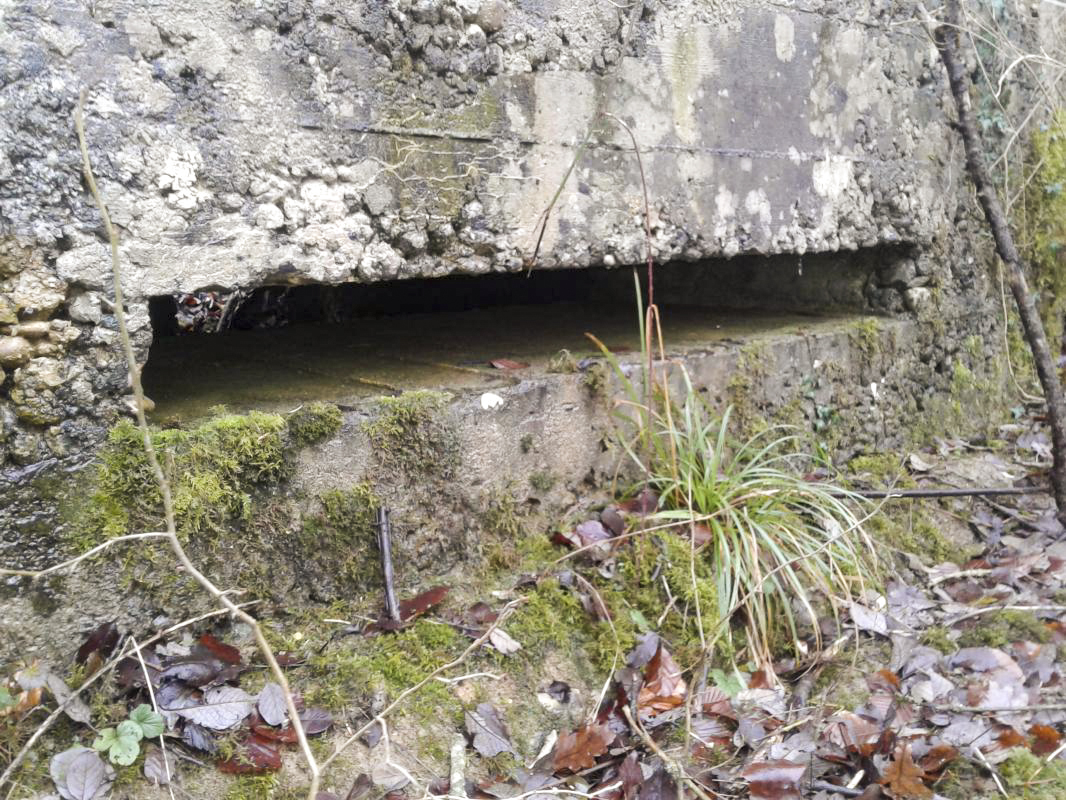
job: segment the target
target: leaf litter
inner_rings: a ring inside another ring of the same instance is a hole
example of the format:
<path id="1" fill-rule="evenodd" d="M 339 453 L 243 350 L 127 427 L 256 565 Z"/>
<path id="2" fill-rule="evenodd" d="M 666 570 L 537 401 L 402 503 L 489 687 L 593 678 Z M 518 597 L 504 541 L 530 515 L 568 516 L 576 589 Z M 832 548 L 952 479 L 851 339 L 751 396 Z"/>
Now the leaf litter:
<path id="1" fill-rule="evenodd" d="M 969 797 L 995 791 L 991 773 L 1021 747 L 1039 758 L 1062 758 L 1066 710 L 1063 675 L 1066 629 L 1061 609 L 1066 571 L 1066 541 L 1045 499 L 1024 495 L 1008 506 L 973 500 L 955 507 L 985 544 L 982 553 L 962 563 L 900 566 L 881 597 L 871 590 L 842 609 L 860 643 L 861 695 L 835 694 L 832 678 L 814 693 L 802 686 L 847 660 L 810 650 L 763 667 L 679 662 L 661 621 L 639 611 L 640 630 L 593 708 L 583 708 L 567 681 L 545 680 L 525 699 L 558 723 L 530 744 L 513 739 L 493 693 L 465 706 L 462 720 L 471 750 L 484 760 L 512 756 L 518 764 L 487 780 L 467 779 L 466 796 L 500 798 L 548 787 L 569 787 L 610 800 L 658 800 L 689 796 L 689 781 L 711 798 L 746 794 L 755 800 L 850 797 L 931 800 L 969 763 Z M 125 658 L 116 671 L 116 683 L 131 707 L 146 699 L 144 671 L 148 672 L 170 744 L 210 759 L 225 773 L 250 774 L 280 770 L 284 750 L 297 742 L 280 685 L 268 680 L 254 696 L 238 685 L 247 665 L 238 648 L 208 633 L 194 639 L 164 641 L 143 651 L 145 666 Z M 575 597 L 590 619 L 610 623 L 592 587 L 613 579 L 616 560 L 643 516 L 658 509 L 659 497 L 645 491 L 554 534 L 554 541 L 575 553 L 563 570 L 519 582 L 508 597 L 551 581 Z M 89 748 L 74 747 L 52 758 L 51 773 L 60 797 L 103 798 L 115 779 L 114 769 Z M 61 704 L 73 693 L 45 664 L 25 666 L 3 689 L 13 698 L 28 711 L 51 696 Z M 403 602 L 399 627 L 381 618 L 350 632 L 383 637 L 441 609 L 450 589 L 439 585 Z M 497 621 L 496 603 L 487 598 L 436 620 L 472 640 Z M 89 634 L 77 653 L 77 661 L 91 666 L 108 656 L 121 638 L 115 623 L 104 623 Z M 394 800 L 404 796 L 407 777 L 377 768 L 345 793 L 320 796 L 363 797 L 376 785 Z M 916 455 L 907 461 L 916 480 L 931 479 L 957 456 L 949 443 L 947 455 Z M 310 736 L 325 733 L 335 724 L 330 711 L 305 707 L 296 695 L 300 718 Z M 524 644 L 497 627 L 488 642 L 499 655 L 514 655 Z M 153 747 L 144 758 L 143 774 L 154 783 L 165 780 L 159 749 Z M 67 706 L 73 722 L 85 726 L 88 706 L 81 699 Z M 669 530 L 702 547 L 709 534 L 705 530 Z M 447 776 L 436 776 L 431 788 L 450 792 Z M 306 656 L 286 654 L 285 665 L 306 664 Z M 1009 614 L 1026 613 L 1025 625 Z"/>

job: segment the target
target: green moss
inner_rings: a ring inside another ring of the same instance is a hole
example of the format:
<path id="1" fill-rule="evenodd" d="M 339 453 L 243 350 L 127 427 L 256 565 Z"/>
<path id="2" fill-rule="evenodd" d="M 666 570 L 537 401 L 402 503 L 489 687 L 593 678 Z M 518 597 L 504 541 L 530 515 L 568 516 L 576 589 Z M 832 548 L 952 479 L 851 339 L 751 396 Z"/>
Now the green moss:
<path id="1" fill-rule="evenodd" d="M 1060 800 L 1066 796 L 1066 763 L 1060 760 L 1048 762 L 1021 748 L 1012 750 L 1008 758 L 999 765 L 1000 774 L 1007 783 L 1010 794 L 1009 800 Z"/>
<path id="2" fill-rule="evenodd" d="M 304 445 L 312 444 L 332 437 L 340 430 L 342 423 L 342 415 L 340 409 L 332 403 L 314 402 L 300 408 L 290 413 L 286 418 L 290 435 L 297 444 Z"/>
<path id="3" fill-rule="evenodd" d="M 920 640 L 921 644 L 931 647 L 946 655 L 953 653 L 958 649 L 958 645 L 949 637 L 947 628 L 939 626 L 935 626 L 926 629 L 922 634 Z"/>
<path id="4" fill-rule="evenodd" d="M 607 365 L 597 362 L 590 365 L 584 372 L 582 382 L 585 388 L 592 397 L 598 397 L 603 395 L 606 390 L 609 376 Z"/>
<path id="5" fill-rule="evenodd" d="M 907 488 L 912 487 L 916 484 L 903 467 L 900 456 L 892 453 L 879 453 L 868 455 L 861 455 L 854 458 L 848 463 L 848 471 L 856 477 L 870 482 L 879 487 L 886 487 Z"/>
<path id="6" fill-rule="evenodd" d="M 522 436 L 519 443 L 522 454 L 528 454 L 534 450 L 535 442 L 534 438 L 532 434 L 527 433 Z"/>
<path id="7" fill-rule="evenodd" d="M 756 398 L 756 387 L 762 383 L 767 374 L 767 356 L 765 344 L 755 342 L 742 347 L 739 353 L 736 368 L 727 385 L 726 391 L 733 409 L 732 419 L 735 431 L 739 438 L 745 439 L 765 429 L 769 425 L 761 413 Z"/>
<path id="8" fill-rule="evenodd" d="M 459 454 L 458 439 L 454 429 L 443 420 L 443 413 L 451 396 L 446 393 L 424 390 L 420 390 L 378 399 L 377 415 L 363 425 L 378 460 L 385 466 L 408 475 L 434 474 L 444 477 L 449 476 L 457 465 Z"/>
<path id="9" fill-rule="evenodd" d="M 512 492 L 508 490 L 500 490 L 492 493 L 489 497 L 486 509 L 482 516 L 483 523 L 488 532 L 504 539 L 513 540 L 521 536 L 524 531 L 524 514 L 522 508 Z"/>
<path id="10" fill-rule="evenodd" d="M 975 796 L 975 784 L 981 780 L 981 773 L 978 767 L 968 759 L 956 758 L 945 769 L 940 779 L 934 786 L 937 793 L 952 800 L 972 800 Z"/>
<path id="11" fill-rule="evenodd" d="M 275 771 L 257 775 L 250 774 L 236 776 L 224 796 L 224 800 L 269 800 L 274 794 L 278 781 L 278 775 Z"/>
<path id="12" fill-rule="evenodd" d="M 576 373 L 579 369 L 578 363 L 568 349 L 562 349 L 549 359 L 547 367 L 548 372 L 553 373 Z"/>
<path id="13" fill-rule="evenodd" d="M 1026 188 L 1025 199 L 1025 230 L 1027 234 L 1027 254 L 1035 274 L 1035 284 L 1040 296 L 1041 311 L 1050 343 L 1059 341 L 1063 332 L 1063 315 L 1066 310 L 1066 109 L 1060 109 L 1055 112 L 1047 126 L 1033 135 L 1031 160 L 1034 170 Z"/>
<path id="14" fill-rule="evenodd" d="M 871 517 L 866 526 L 868 532 L 891 548 L 916 555 L 926 564 L 936 564 L 946 562 L 963 563 L 968 559 L 968 552 L 951 543 L 921 511 L 918 507 L 909 509 L 894 505 Z"/>
<path id="15" fill-rule="evenodd" d="M 308 705 L 321 705 L 334 710 L 368 704 L 376 692 L 383 691 L 390 700 L 406 689 L 418 683 L 436 668 L 458 656 L 465 646 L 465 640 L 449 625 L 420 620 L 411 627 L 397 633 L 366 637 L 348 637 L 339 641 L 322 652 L 311 657 L 309 664 L 310 675 L 303 695 Z M 426 684 L 405 706 L 435 720 L 442 713 L 460 714 L 461 706 L 446 685 L 435 681 Z"/>
<path id="16" fill-rule="evenodd" d="M 197 534 L 222 532 L 231 519 L 248 521 L 253 490 L 278 483 L 289 471 L 285 442 L 286 423 L 280 415 L 252 412 L 247 415 L 219 414 L 191 430 L 172 429 L 151 431 L 151 438 L 171 484 L 179 534 L 186 539 Z M 87 507 L 72 509 L 74 546 L 84 547 L 133 530 L 159 530 L 162 526 L 162 501 L 145 453 L 141 433 L 132 422 L 123 421 L 112 429 L 100 456 Z"/>
<path id="17" fill-rule="evenodd" d="M 1017 641 L 1029 641 L 1045 643 L 1051 640 L 1050 630 L 1032 612 L 1008 610 L 992 612 L 979 616 L 972 627 L 964 632 L 957 642 L 960 647 L 977 647 L 982 646 L 1003 647 Z"/>
<path id="18" fill-rule="evenodd" d="M 347 581 L 364 588 L 377 584 L 377 570 L 367 570 L 367 564 L 377 561 L 377 512 L 381 505 L 380 499 L 369 484 L 361 483 L 344 490 L 334 489 L 323 492 L 319 497 L 321 512 L 304 515 L 299 536 L 302 546 L 309 551 L 322 550 L 337 554 L 332 569 Z"/>
<path id="19" fill-rule="evenodd" d="M 532 488 L 541 493 L 547 493 L 554 487 L 557 481 L 556 476 L 549 471 L 542 471 L 531 474 L 529 481 Z"/>
<path id="20" fill-rule="evenodd" d="M 881 322 L 875 318 L 866 318 L 852 324 L 849 334 L 849 338 L 864 356 L 868 360 L 880 351 Z"/>

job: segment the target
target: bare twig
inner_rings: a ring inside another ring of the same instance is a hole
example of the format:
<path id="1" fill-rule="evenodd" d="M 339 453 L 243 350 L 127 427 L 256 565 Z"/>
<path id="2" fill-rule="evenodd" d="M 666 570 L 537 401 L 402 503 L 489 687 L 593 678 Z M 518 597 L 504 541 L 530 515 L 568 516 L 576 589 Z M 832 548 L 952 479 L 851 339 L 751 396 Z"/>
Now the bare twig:
<path id="1" fill-rule="evenodd" d="M 145 681 L 145 685 L 154 711 L 158 714 L 159 710 L 154 691 L 153 684 L 140 648 L 135 637 L 131 635 L 130 641 L 142 670 Z M 174 800 L 174 794 L 172 785 L 173 779 L 164 738 L 165 730 L 159 734 L 159 743 L 163 759 L 168 793 L 172 800 Z"/>
<path id="2" fill-rule="evenodd" d="M 977 755 L 978 759 L 991 775 L 999 792 L 1006 798 L 1009 796 L 996 769 L 990 763 L 978 745 L 973 745 L 971 749 Z"/>
<path id="3" fill-rule="evenodd" d="M 1040 487 L 994 487 L 990 488 L 936 488 L 914 489 L 866 490 L 850 490 L 848 494 L 852 496 L 856 495 L 868 499 L 927 498 L 1017 495 L 1045 494 L 1048 490 Z"/>
<path id="4" fill-rule="evenodd" d="M 0 575 L 26 576 L 37 579 L 49 574 L 62 570 L 68 567 L 72 567 L 115 544 L 126 541 L 153 538 L 165 538 L 169 535 L 164 532 L 148 532 L 119 536 L 108 540 L 73 558 L 42 570 L 35 571 L 31 570 L 0 568 Z"/>
<path id="5" fill-rule="evenodd" d="M 943 623 L 946 626 L 950 627 L 962 621 L 976 617 L 987 613 L 999 611 L 1066 611 L 1066 606 L 1060 605 L 1000 605 L 985 607 L 961 614 Z"/>
<path id="6" fill-rule="evenodd" d="M 932 587 L 946 581 L 959 579 L 969 577 L 983 577 L 991 574 L 992 569 L 971 569 L 957 571 L 949 574 L 930 577 L 928 586 Z"/>
<path id="7" fill-rule="evenodd" d="M 697 782 L 692 779 L 678 762 L 666 754 L 648 734 L 635 718 L 627 705 L 621 705 L 623 714 L 633 730 L 650 750 L 662 760 L 677 782 L 685 785 L 702 800 L 711 800 L 708 794 Z"/>
<path id="8" fill-rule="evenodd" d="M 150 468 L 162 498 L 167 540 L 175 557 L 185 572 L 218 602 L 251 628 L 258 647 L 274 678 L 283 691 L 290 720 L 304 758 L 311 773 L 311 782 L 308 795 L 309 800 L 315 800 L 319 785 L 320 769 L 308 741 L 285 674 L 279 665 L 256 619 L 237 605 L 193 564 L 178 537 L 171 489 L 159 461 L 145 415 L 145 399 L 138 365 L 127 326 L 121 271 L 118 236 L 94 177 L 84 126 L 83 109 L 86 92 L 82 90 L 75 112 L 75 123 L 82 159 L 84 177 L 101 216 L 109 240 L 114 298 L 114 312 L 134 394 L 137 421 Z"/>

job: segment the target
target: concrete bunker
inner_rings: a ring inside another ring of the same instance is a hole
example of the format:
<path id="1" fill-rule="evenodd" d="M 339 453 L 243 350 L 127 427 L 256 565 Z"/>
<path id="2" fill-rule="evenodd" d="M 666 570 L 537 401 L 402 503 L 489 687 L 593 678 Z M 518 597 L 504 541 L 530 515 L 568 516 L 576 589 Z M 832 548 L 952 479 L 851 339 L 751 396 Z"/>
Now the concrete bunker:
<path id="1" fill-rule="evenodd" d="M 223 402 L 233 409 L 281 408 L 321 399 L 344 404 L 362 397 L 421 388 L 472 389 L 499 381 L 508 370 L 494 370 L 491 362 L 505 358 L 531 366 L 531 374 L 571 369 L 597 352 L 586 331 L 622 352 L 639 348 L 633 269 L 600 267 L 407 280 L 373 283 L 269 285 L 247 290 L 209 291 L 151 298 L 153 340 L 143 377 L 160 417 L 192 418 Z M 904 308 L 906 286 L 885 286 L 885 276 L 899 272 L 906 255 L 902 248 L 878 248 L 851 252 L 813 255 L 749 256 L 658 265 L 655 272 L 656 300 L 663 313 L 667 346 L 676 351 L 706 348 L 717 342 L 737 342 L 784 324 L 802 334 L 805 321 L 851 319 L 857 314 L 886 313 Z M 642 293 L 646 285 L 646 271 L 637 269 Z"/>

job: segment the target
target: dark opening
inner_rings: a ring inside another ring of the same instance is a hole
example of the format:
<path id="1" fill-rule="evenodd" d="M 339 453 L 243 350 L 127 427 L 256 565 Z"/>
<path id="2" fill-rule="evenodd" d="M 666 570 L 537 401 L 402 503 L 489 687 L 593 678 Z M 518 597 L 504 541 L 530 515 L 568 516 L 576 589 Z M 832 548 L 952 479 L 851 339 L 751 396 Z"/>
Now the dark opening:
<path id="1" fill-rule="evenodd" d="M 161 413 L 191 414 L 219 402 L 237 406 L 292 405 L 311 399 L 332 399 L 420 386 L 467 386 L 490 382 L 495 374 L 488 362 L 505 358 L 543 368 L 563 348 L 579 358 L 596 352 L 585 332 L 591 332 L 613 347 L 639 347 L 632 268 L 535 271 L 531 273 L 417 279 L 375 284 L 269 286 L 243 291 L 210 291 L 152 298 L 150 307 L 154 338 L 144 376 L 146 389 Z M 812 318 L 880 311 L 876 274 L 901 254 L 876 250 L 818 256 L 742 257 L 728 260 L 658 265 L 655 272 L 655 298 L 663 313 L 668 345 L 693 346 L 773 326 L 810 324 Z M 646 272 L 639 268 L 641 291 L 646 291 Z"/>

